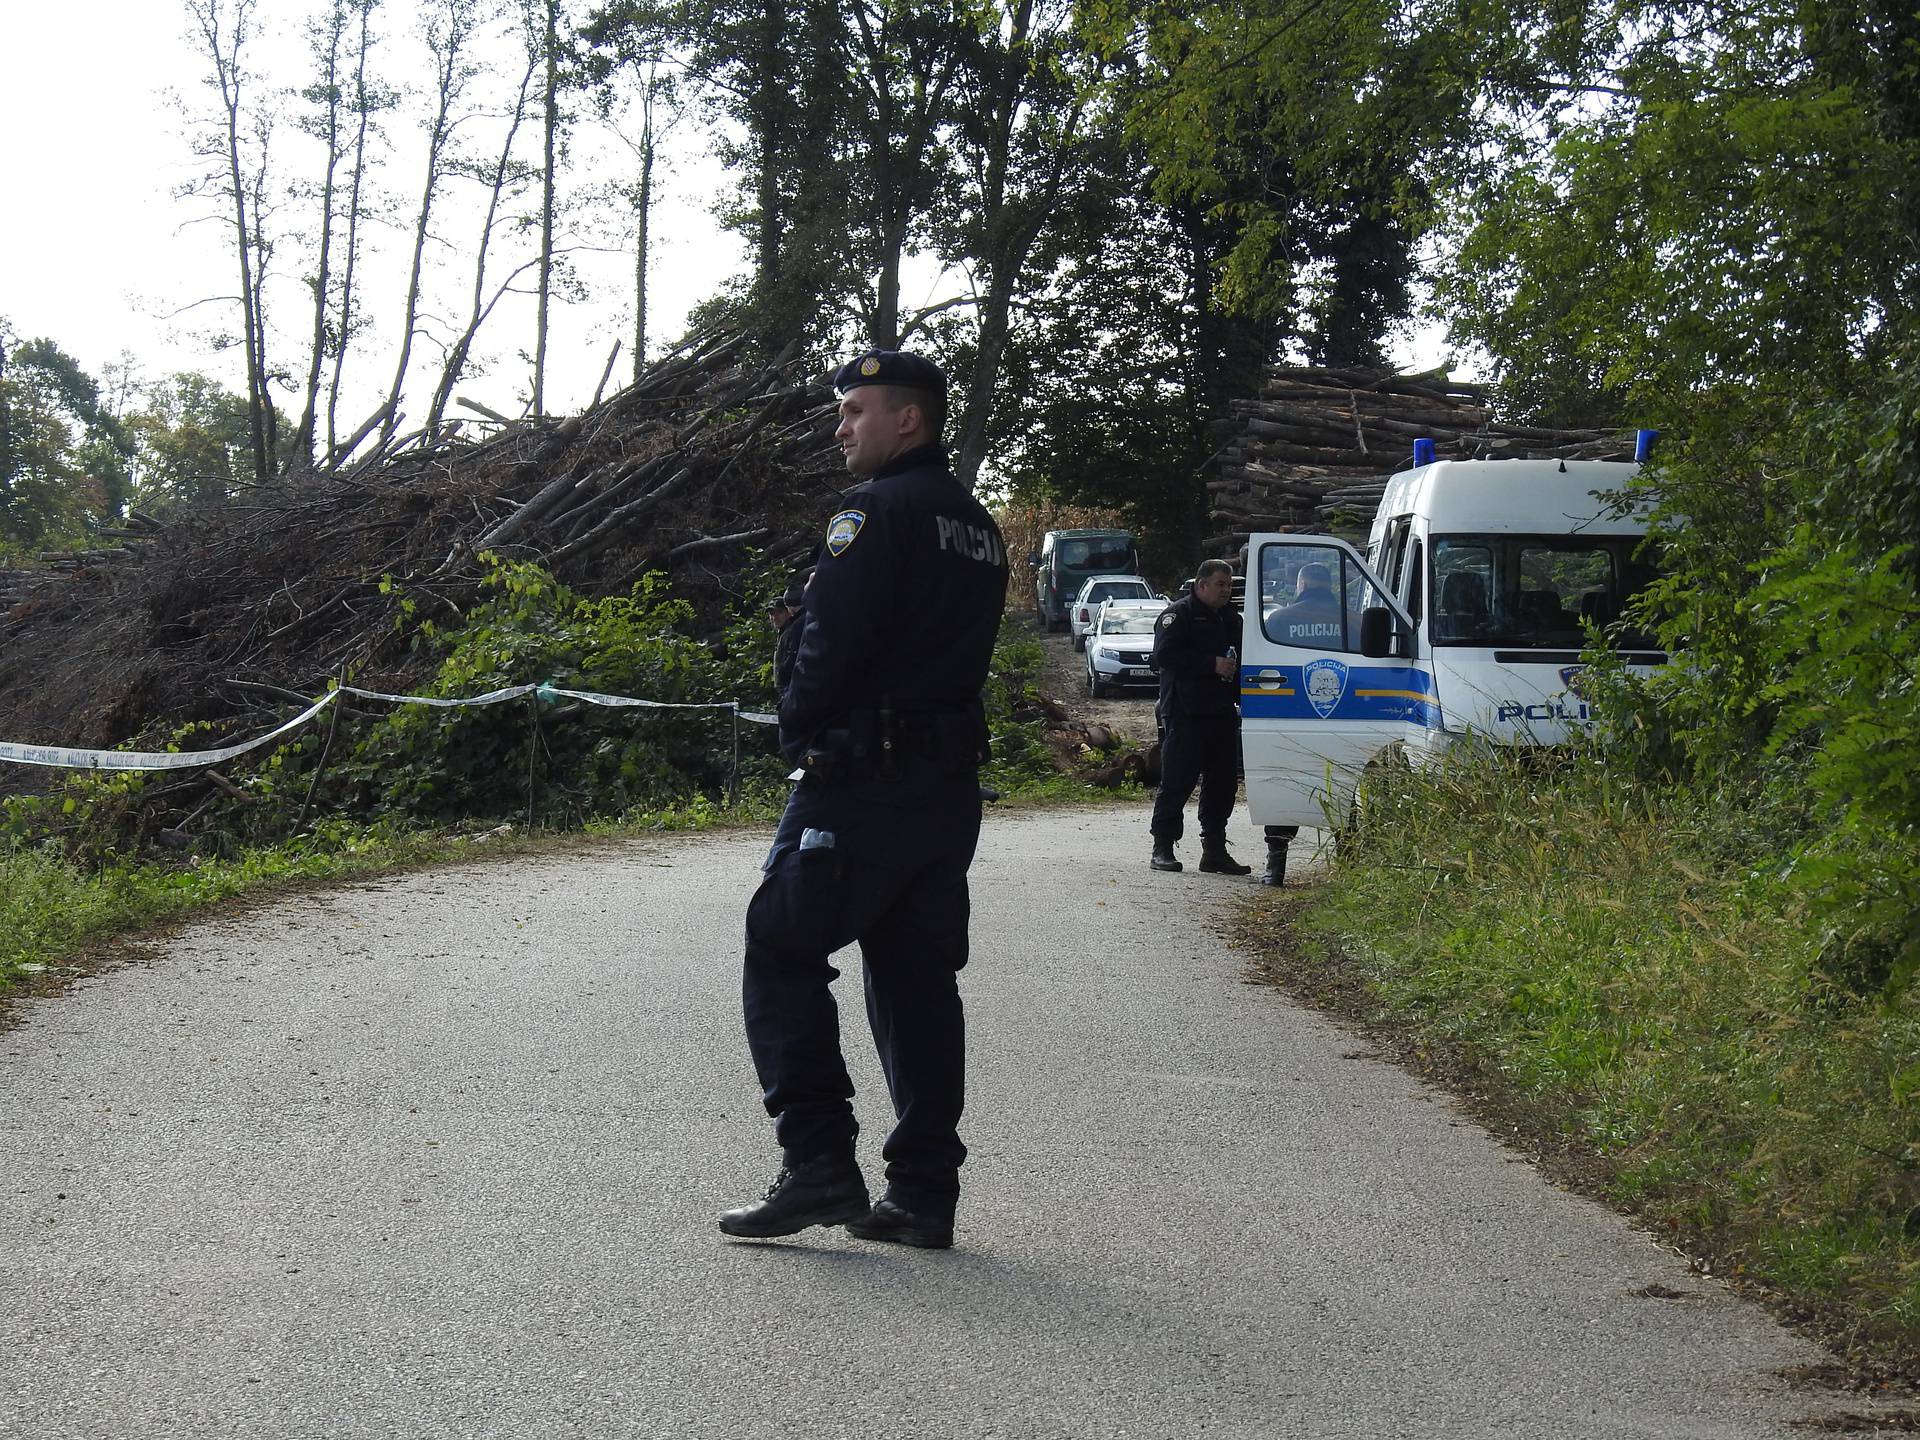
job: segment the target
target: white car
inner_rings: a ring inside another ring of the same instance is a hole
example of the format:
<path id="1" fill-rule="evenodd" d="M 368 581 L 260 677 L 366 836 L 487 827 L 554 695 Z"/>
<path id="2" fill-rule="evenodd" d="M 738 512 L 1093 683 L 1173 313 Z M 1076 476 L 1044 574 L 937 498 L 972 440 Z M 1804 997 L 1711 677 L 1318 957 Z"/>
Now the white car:
<path id="1" fill-rule="evenodd" d="M 1089 694 L 1103 697 L 1129 687 L 1158 689 L 1158 677 L 1150 663 L 1157 621 L 1166 609 L 1166 601 L 1157 598 L 1150 601 L 1134 600 L 1111 600 L 1100 607 L 1085 646 Z"/>
<path id="2" fill-rule="evenodd" d="M 1112 600 L 1155 600 L 1161 598 L 1144 578 L 1136 575 L 1104 574 L 1093 576 L 1085 581 L 1069 609 L 1069 620 L 1074 650 L 1082 650 L 1099 608 L 1105 602 Z"/>

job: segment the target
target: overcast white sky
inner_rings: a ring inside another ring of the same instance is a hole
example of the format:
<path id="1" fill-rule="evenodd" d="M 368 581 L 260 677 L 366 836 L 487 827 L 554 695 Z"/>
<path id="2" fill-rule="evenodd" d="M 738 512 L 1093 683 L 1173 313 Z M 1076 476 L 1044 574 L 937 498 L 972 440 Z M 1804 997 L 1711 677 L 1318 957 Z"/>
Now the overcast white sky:
<path id="1" fill-rule="evenodd" d="M 214 353 L 206 337 L 239 328 L 237 306 L 195 303 L 238 292 L 229 231 L 197 219 L 211 207 L 173 196 L 197 172 L 179 99 L 204 107 L 207 61 L 189 45 L 181 0 L 0 0 L 0 131 L 8 155 L 5 218 L 0 221 L 0 313 L 19 338 L 48 335 L 94 373 L 128 351 L 149 376 L 196 368 L 243 389 L 240 352 Z M 664 201 L 658 215 L 650 333 L 655 342 L 678 334 L 687 311 L 741 264 L 741 248 L 707 212 L 718 179 L 701 135 L 686 126 L 678 139 L 677 172 L 663 176 Z M 590 399 L 613 340 L 631 332 L 631 260 L 624 254 L 580 256 L 589 296 L 565 305 L 556 323 L 550 362 L 549 409 L 564 413 Z M 364 294 L 389 320 L 388 331 L 372 340 L 354 418 L 366 412 L 391 373 L 408 237 L 403 233 L 418 195 L 417 124 L 395 123 L 386 232 L 375 237 L 384 254 Z M 516 410 L 529 370 L 512 352 L 531 345 L 531 305 L 519 316 L 503 310 L 489 326 L 497 347 L 490 373 L 463 384 L 462 392 L 505 410 Z M 304 83 L 308 71 L 296 26 L 313 7 L 305 0 L 261 0 L 262 37 L 255 55 L 269 82 L 287 87 Z M 415 0 L 389 0 L 382 12 L 390 35 L 381 64 L 389 79 L 422 85 L 430 78 L 411 20 Z M 277 328 L 272 363 L 298 367 L 310 314 L 291 268 L 282 263 L 284 283 L 269 304 Z M 283 125 L 274 146 L 290 166 L 311 143 Z M 454 234 L 469 238 L 456 221 L 457 200 L 445 210 Z M 623 350 L 613 389 L 630 369 Z M 437 352 L 416 359 L 437 374 Z"/>
<path id="2" fill-rule="evenodd" d="M 198 171 L 180 101 L 204 112 L 209 63 L 190 41 L 183 0 L 0 0 L 0 122 L 9 173 L 0 236 L 0 315 L 19 338 L 50 336 L 94 375 L 127 352 L 145 377 L 199 369 L 243 389 L 240 351 L 213 349 L 209 336 L 240 329 L 237 306 L 208 299 L 238 293 L 229 230 L 205 219 L 215 206 L 174 196 Z M 687 310 L 745 264 L 740 241 L 722 231 L 708 209 L 725 181 L 695 120 L 685 120 L 668 142 L 675 153 L 656 216 L 650 336 L 655 344 L 680 334 Z M 421 123 L 417 117 L 391 121 L 380 224 L 373 230 L 362 294 L 382 326 L 366 339 L 351 372 L 360 376 L 340 416 L 344 431 L 374 407 L 392 374 L 412 212 L 417 204 Z M 614 340 L 631 334 L 631 260 L 625 254 L 581 252 L 575 259 L 586 294 L 563 302 L 553 325 L 548 409 L 555 414 L 578 409 L 590 399 Z M 504 305 L 482 336 L 492 344 L 459 392 L 511 414 L 529 388 L 532 305 Z M 304 363 L 310 315 L 290 242 L 306 211 L 289 210 L 268 223 L 285 240 L 270 301 L 272 364 L 296 371 Z M 266 85 L 290 88 L 306 83 L 310 69 L 298 28 L 317 0 L 260 0 L 254 62 Z M 386 0 L 380 13 L 387 37 L 378 66 L 389 81 L 421 88 L 431 75 L 413 24 L 417 0 Z M 624 171 L 626 153 L 582 127 L 575 154 L 576 185 Z M 443 336 L 465 302 L 464 259 L 443 269 L 443 291 L 428 324 Z M 317 145 L 283 123 L 274 142 L 278 168 L 316 174 Z M 440 202 L 444 231 L 470 250 L 472 185 Z M 1421 326 L 1397 345 L 1401 362 L 1432 365 L 1443 353 L 1434 326 Z M 482 86 L 506 84 L 517 74 L 509 38 Z M 438 350 L 417 346 L 416 371 L 425 381 L 438 372 Z M 624 351 L 615 373 L 615 389 L 631 368 Z"/>

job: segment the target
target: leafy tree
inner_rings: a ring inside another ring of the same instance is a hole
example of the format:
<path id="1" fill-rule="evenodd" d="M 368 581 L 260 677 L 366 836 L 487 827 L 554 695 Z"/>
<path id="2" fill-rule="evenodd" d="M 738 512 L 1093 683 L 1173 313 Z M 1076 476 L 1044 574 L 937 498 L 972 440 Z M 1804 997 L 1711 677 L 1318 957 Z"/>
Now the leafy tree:
<path id="1" fill-rule="evenodd" d="M 1307 0 L 1174 7 L 1159 0 L 1091 0 L 1086 9 L 1087 36 L 1120 68 L 1113 88 L 1129 133 L 1143 148 L 1155 197 L 1205 218 L 1228 242 L 1217 264 L 1217 302 L 1225 311 L 1275 320 L 1312 360 L 1324 363 L 1380 363 L 1383 334 L 1410 311 L 1416 247 L 1428 208 L 1423 163 L 1461 131 L 1467 102 L 1443 40 L 1417 24 L 1418 8 L 1374 0 L 1334 7 Z"/>
<path id="2" fill-rule="evenodd" d="M 88 522 L 117 512 L 126 502 L 133 443 L 125 427 L 101 405 L 98 383 L 51 340 L 42 337 L 19 344 L 7 353 L 8 334 L 0 327 L 0 539 L 32 546 L 79 535 Z"/>
<path id="3" fill-rule="evenodd" d="M 203 374 L 183 373 L 146 387 L 142 408 L 127 417 L 126 426 L 135 443 L 136 482 L 133 495 L 140 507 L 161 510 L 180 503 L 202 505 L 223 503 L 250 474 L 251 419 L 246 401 Z"/>
<path id="4" fill-rule="evenodd" d="M 725 305 L 773 350 L 796 337 L 825 334 L 838 297 L 839 246 L 856 203 L 836 169 L 849 76 L 842 58 L 847 23 L 840 9 L 826 0 L 609 0 L 592 11 L 582 33 L 588 43 L 621 57 L 670 56 L 682 69 L 715 120 L 719 157 L 742 177 L 738 193 L 720 206 L 722 221 L 748 236 L 755 262 L 742 288 L 723 298 Z"/>
<path id="5" fill-rule="evenodd" d="M 1083 156 L 1087 167 L 1074 204 L 1042 238 L 1033 266 L 1048 279 L 1020 308 L 1005 353 L 1000 389 L 1010 400 L 996 413 L 989 449 L 1014 499 L 1117 508 L 1144 537 L 1143 561 L 1156 574 L 1187 568 L 1204 533 L 1205 506 L 1197 469 L 1207 455 L 1206 424 L 1216 390 L 1229 383 L 1220 375 L 1225 317 L 1202 319 L 1205 291 L 1195 294 L 1194 279 L 1207 280 L 1214 254 L 1192 252 L 1193 235 L 1182 217 L 1142 192 L 1139 154 L 1108 126 Z M 1267 347 L 1253 346 L 1256 365 Z"/>
<path id="6" fill-rule="evenodd" d="M 960 91 L 951 135 L 960 177 L 939 231 L 943 260 L 969 276 L 973 293 L 971 336 L 956 370 L 961 411 L 954 446 L 956 472 L 964 484 L 973 484 L 986 457 L 994 410 L 1003 401 L 1002 370 L 1012 336 L 1015 309 L 1048 278 L 1035 262 L 1044 235 L 1071 209 L 1085 173 L 1083 158 L 1095 62 L 1074 33 L 1072 7 L 1057 0 L 1015 0 L 977 13 L 963 41 Z"/>
<path id="7" fill-rule="evenodd" d="M 1544 418 L 1629 417 L 1665 431 L 1664 448 L 1641 487 L 1659 503 L 1667 578 L 1649 600 L 1681 662 L 1624 696 L 1616 747 L 1681 778 L 1792 793 L 1811 822 L 1795 853 L 1838 972 L 1905 986 L 1920 968 L 1920 800 L 1905 779 L 1920 762 L 1912 617 L 1920 611 L 1914 543 L 1920 539 L 1920 394 L 1911 378 L 1920 350 L 1920 101 L 1920 11 L 1896 4 L 1630 3 L 1570 10 L 1526 4 L 1496 10 L 1505 40 L 1486 43 L 1498 106 L 1487 114 L 1484 151 L 1452 168 L 1455 255 L 1438 292 L 1461 337 L 1487 346 L 1514 405 Z"/>

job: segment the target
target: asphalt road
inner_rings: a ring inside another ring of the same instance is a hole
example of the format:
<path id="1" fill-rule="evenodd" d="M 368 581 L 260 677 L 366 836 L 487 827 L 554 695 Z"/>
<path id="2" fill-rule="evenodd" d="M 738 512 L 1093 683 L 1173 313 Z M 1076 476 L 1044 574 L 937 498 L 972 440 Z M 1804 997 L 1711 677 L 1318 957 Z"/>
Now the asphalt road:
<path id="1" fill-rule="evenodd" d="M 956 1250 L 917 1253 L 814 1229 L 786 1244 L 727 1241 L 712 1217 L 761 1188 L 776 1166 L 739 1030 L 737 939 L 764 836 L 673 837 L 569 858 L 482 865 L 343 889 L 198 928 L 157 955 L 34 1006 L 0 1042 L 0 1430 L 7 1437 L 794 1437 L 1783 1437 L 1822 1400 L 1792 1391 L 1774 1372 L 1821 1355 L 1600 1207 L 1556 1190 L 1434 1092 L 1365 1053 L 1362 1041 L 1242 978 L 1216 931 L 1250 882 L 1146 870 L 1144 813 L 1128 808 L 991 817 L 976 870 L 968 1163 Z M 841 997 L 872 1175 L 887 1114 L 855 984 Z"/>

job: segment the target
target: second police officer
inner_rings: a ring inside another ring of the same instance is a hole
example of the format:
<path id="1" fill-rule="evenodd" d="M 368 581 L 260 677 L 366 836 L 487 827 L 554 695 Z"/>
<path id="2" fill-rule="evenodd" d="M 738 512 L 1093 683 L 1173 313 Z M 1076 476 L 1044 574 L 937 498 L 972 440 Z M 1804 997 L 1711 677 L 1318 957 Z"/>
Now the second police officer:
<path id="1" fill-rule="evenodd" d="M 989 740 L 981 698 L 1009 582 L 1004 542 L 993 519 L 951 472 L 942 443 L 947 379 L 929 360 L 903 352 L 871 351 L 838 370 L 839 438 L 849 472 L 864 480 L 830 519 L 806 600 L 808 621 L 780 709 L 780 745 L 799 776 L 746 915 L 744 1010 L 749 1049 L 783 1159 L 779 1173 L 760 1200 L 723 1213 L 719 1228 L 736 1237 L 773 1237 L 840 1223 L 859 1238 L 933 1248 L 950 1246 L 965 1147 L 957 1134 L 964 1093 L 964 1018 L 956 974 L 968 962 L 968 872 L 981 824 L 978 770 Z M 874 1204 L 856 1160 L 853 1090 L 841 1051 L 831 956 L 857 941 L 861 948 L 866 1009 L 896 1117 L 883 1149 L 887 1189 Z"/>
<path id="2" fill-rule="evenodd" d="M 1226 849 L 1225 832 L 1239 778 L 1239 612 L 1232 604 L 1232 568 L 1225 560 L 1209 559 L 1200 565 L 1191 593 L 1170 605 L 1157 623 L 1153 662 L 1164 683 L 1161 777 L 1151 819 L 1151 868 L 1168 872 L 1183 869 L 1174 849 L 1184 832 L 1183 810 L 1197 783 L 1200 789 L 1198 816 L 1201 844 L 1200 871 L 1245 876 L 1251 868 L 1236 861 Z"/>

